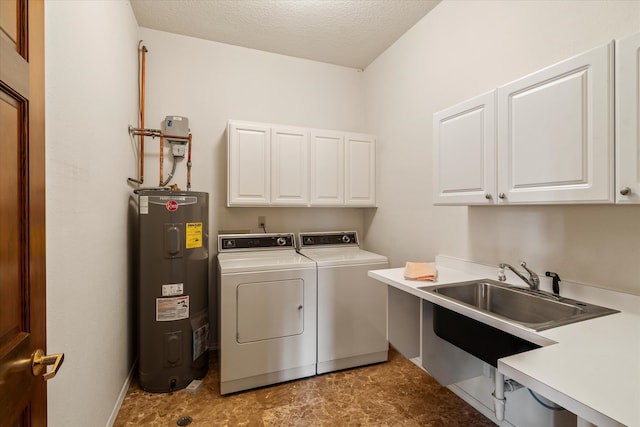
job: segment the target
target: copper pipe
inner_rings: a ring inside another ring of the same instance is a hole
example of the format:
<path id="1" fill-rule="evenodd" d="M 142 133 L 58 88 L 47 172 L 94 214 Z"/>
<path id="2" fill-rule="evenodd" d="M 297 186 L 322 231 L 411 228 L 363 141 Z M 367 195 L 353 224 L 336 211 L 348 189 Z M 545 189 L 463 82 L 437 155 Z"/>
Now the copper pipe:
<path id="1" fill-rule="evenodd" d="M 147 48 L 143 44 L 141 51 L 142 51 L 141 56 L 142 56 L 141 63 L 141 78 L 140 101 L 140 127 L 144 130 L 145 108 L 145 86 L 146 64 L 146 58 Z M 139 169 L 140 183 L 142 183 L 144 179 L 144 136 L 142 133 L 140 136 L 140 165 Z"/>
<path id="2" fill-rule="evenodd" d="M 153 129 L 135 129 L 135 128 L 130 131 L 135 135 L 142 135 L 156 137 L 163 137 L 168 139 L 179 140 L 184 140 L 186 143 L 189 139 L 189 136 L 181 136 L 175 135 L 163 134 L 161 130 Z"/>
<path id="3" fill-rule="evenodd" d="M 146 62 L 146 56 L 147 48 L 143 45 L 140 47 L 143 41 L 141 39 L 138 46 L 140 62 L 139 63 L 140 66 L 138 79 L 139 81 L 139 110 L 140 114 L 139 123 L 140 127 L 144 130 L 144 124 L 145 86 Z M 144 180 L 144 134 L 134 132 L 138 129 L 132 129 L 132 126 L 129 126 L 131 135 L 136 135 L 140 137 L 139 142 L 139 168 L 138 179 L 128 178 L 128 182 L 139 184 L 137 185 L 143 184 Z"/>
<path id="4" fill-rule="evenodd" d="M 131 132 L 135 135 L 142 135 L 156 137 L 162 136 L 162 132 L 160 130 L 148 129 L 132 129 Z"/>
<path id="5" fill-rule="evenodd" d="M 163 173 L 164 151 L 164 139 L 178 140 L 182 140 L 188 143 L 187 180 L 187 190 L 190 190 L 191 186 L 190 179 L 192 162 L 191 161 L 192 137 L 192 133 L 185 137 L 186 136 L 171 135 L 163 134 L 161 130 L 155 129 L 135 128 L 131 128 L 130 131 L 132 135 L 143 136 L 160 137 L 159 164 L 160 162 L 159 186 L 163 188 L 164 180 Z"/>
<path id="6" fill-rule="evenodd" d="M 191 187 L 190 177 L 191 175 L 191 168 L 192 164 L 191 159 L 192 139 L 192 135 L 189 132 L 188 139 L 188 151 L 187 172 L 187 191 L 190 191 Z"/>
<path id="7" fill-rule="evenodd" d="M 159 157 L 159 186 L 161 186 L 162 188 L 163 182 L 163 152 L 164 142 L 164 138 L 161 134 L 159 141 L 160 146 Z"/>

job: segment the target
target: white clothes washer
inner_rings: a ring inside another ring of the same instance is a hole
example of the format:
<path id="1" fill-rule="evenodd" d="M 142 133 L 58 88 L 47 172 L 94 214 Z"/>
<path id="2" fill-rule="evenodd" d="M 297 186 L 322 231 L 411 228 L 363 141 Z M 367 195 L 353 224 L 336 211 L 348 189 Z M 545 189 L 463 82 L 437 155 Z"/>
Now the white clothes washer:
<path id="1" fill-rule="evenodd" d="M 256 234 L 218 235 L 219 328 L 220 346 L 219 355 L 220 377 L 220 393 L 224 394 L 314 375 L 316 371 L 316 296 L 317 276 L 315 263 L 296 252 L 294 234 Z"/>
<path id="2" fill-rule="evenodd" d="M 386 361 L 388 357 L 387 324 L 387 285 L 368 277 L 368 270 L 388 268 L 388 259 L 383 256 L 360 249 L 356 231 L 334 232 L 299 233 L 299 252 L 316 262 L 318 271 L 317 294 L 317 374 Z"/>

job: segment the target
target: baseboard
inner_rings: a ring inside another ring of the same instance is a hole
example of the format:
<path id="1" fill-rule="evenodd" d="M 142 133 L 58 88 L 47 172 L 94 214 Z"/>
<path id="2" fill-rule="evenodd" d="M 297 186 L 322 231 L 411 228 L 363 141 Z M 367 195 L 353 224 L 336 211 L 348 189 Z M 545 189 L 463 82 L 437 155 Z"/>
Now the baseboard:
<path id="1" fill-rule="evenodd" d="M 112 427 L 115 423 L 118 414 L 126 395 L 132 380 L 135 373 L 135 369 L 137 365 L 137 359 L 133 364 L 129 373 L 122 387 L 115 405 L 109 418 L 107 422 L 106 427 Z"/>
<path id="2" fill-rule="evenodd" d="M 325 361 L 322 362 L 318 361 L 316 371 L 317 374 L 327 373 L 350 368 L 369 365 L 377 363 L 386 362 L 388 359 L 388 350 L 377 352 L 342 358 L 337 360 Z"/>

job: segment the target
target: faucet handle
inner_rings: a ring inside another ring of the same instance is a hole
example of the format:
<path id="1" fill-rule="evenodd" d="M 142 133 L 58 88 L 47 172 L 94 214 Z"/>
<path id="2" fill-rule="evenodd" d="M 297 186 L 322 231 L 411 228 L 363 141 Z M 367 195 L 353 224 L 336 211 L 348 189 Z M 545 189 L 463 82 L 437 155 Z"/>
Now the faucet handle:
<path id="1" fill-rule="evenodd" d="M 500 264 L 498 268 L 498 280 L 501 281 L 506 281 L 505 268 L 503 264 Z"/>
<path id="2" fill-rule="evenodd" d="M 527 265 L 525 261 L 520 261 L 520 266 L 524 268 L 532 277 L 537 276 L 537 274 L 528 268 L 527 269 Z"/>
<path id="3" fill-rule="evenodd" d="M 533 285 L 532 288 L 534 289 L 538 289 L 540 281 L 538 275 L 527 267 L 525 261 L 521 261 L 520 264 L 527 272 L 529 274 L 531 283 Z"/>

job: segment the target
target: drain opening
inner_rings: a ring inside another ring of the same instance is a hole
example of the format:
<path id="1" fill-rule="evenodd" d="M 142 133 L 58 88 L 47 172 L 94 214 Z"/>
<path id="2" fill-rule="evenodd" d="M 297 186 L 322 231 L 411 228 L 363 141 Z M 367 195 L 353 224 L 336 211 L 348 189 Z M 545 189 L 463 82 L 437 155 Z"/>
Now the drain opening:
<path id="1" fill-rule="evenodd" d="M 192 423 L 192 418 L 189 416 L 184 416 L 180 418 L 179 418 L 177 422 L 177 425 L 180 426 L 186 426 Z"/>

